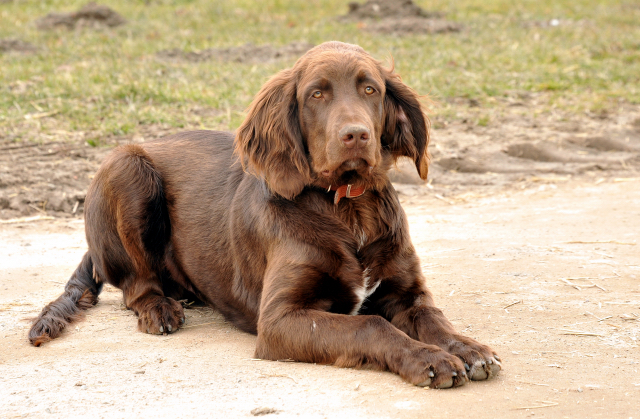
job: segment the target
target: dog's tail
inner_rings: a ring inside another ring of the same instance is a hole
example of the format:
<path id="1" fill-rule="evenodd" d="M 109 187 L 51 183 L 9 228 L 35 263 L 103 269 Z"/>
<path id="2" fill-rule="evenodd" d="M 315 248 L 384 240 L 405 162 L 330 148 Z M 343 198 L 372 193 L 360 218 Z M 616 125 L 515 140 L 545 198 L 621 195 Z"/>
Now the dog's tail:
<path id="1" fill-rule="evenodd" d="M 34 321 L 29 333 L 29 339 L 32 344 L 37 347 L 59 336 L 65 327 L 82 316 L 82 312 L 96 304 L 98 300 L 98 296 L 102 289 L 102 282 L 97 281 L 94 274 L 93 263 L 90 252 L 87 252 L 66 285 L 64 293 L 46 306 Z"/>

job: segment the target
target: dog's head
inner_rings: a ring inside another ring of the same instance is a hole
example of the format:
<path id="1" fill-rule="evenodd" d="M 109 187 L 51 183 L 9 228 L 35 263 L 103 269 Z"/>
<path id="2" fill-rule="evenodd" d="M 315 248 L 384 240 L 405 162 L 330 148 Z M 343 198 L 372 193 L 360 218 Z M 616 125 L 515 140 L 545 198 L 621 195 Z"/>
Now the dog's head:
<path id="1" fill-rule="evenodd" d="M 313 185 L 323 188 L 348 184 L 374 189 L 386 183 L 386 171 L 399 156 L 407 156 L 413 159 L 422 179 L 427 179 L 429 158 L 427 148 L 429 140 L 429 122 L 423 112 L 417 94 L 402 82 L 392 69 L 386 69 L 359 46 L 337 42 L 327 42 L 310 50 L 296 62 L 293 68 L 281 71 L 265 84 L 250 106 L 246 118 L 236 133 L 236 151 L 242 163 L 253 173 L 264 178 L 272 192 L 290 200 L 302 191 L 305 186 Z"/>

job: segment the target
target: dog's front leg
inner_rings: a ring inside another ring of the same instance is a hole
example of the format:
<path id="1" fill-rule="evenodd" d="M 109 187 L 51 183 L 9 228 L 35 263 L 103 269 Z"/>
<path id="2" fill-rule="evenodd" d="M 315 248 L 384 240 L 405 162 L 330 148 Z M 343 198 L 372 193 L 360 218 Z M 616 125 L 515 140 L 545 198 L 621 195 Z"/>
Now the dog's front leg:
<path id="1" fill-rule="evenodd" d="M 367 309 L 362 311 L 369 314 L 376 313 L 385 317 L 396 327 L 412 338 L 424 343 L 437 346 L 461 359 L 464 363 L 468 376 L 473 380 L 484 380 L 495 376 L 501 369 L 500 358 L 490 347 L 458 333 L 439 308 L 435 306 L 431 293 L 426 287 L 417 256 L 411 252 L 407 252 L 403 255 L 395 258 L 387 259 L 387 264 L 378 268 L 373 274 L 385 272 L 396 272 L 396 275 L 382 279 L 379 287 L 366 303 Z"/>
<path id="2" fill-rule="evenodd" d="M 284 263 L 267 273 L 264 284 L 258 330 L 256 357 L 273 360 L 284 359 L 335 365 L 345 367 L 371 366 L 392 371 L 412 384 L 437 388 L 445 388 L 464 384 L 467 380 L 464 365 L 459 359 L 436 346 L 423 343 L 411 338 L 380 316 L 372 315 L 353 316 L 339 313 L 342 309 L 347 310 L 350 289 L 341 282 L 328 276 L 320 269 L 304 263 Z"/>
<path id="3" fill-rule="evenodd" d="M 442 311 L 434 306 L 431 297 L 428 292 L 416 298 L 413 305 L 399 312 L 390 321 L 401 330 L 405 331 L 413 338 L 422 342 L 436 345 L 463 360 L 469 376 L 472 380 L 483 380 L 496 376 L 501 369 L 500 358 L 490 347 L 458 333 L 444 315 Z"/>

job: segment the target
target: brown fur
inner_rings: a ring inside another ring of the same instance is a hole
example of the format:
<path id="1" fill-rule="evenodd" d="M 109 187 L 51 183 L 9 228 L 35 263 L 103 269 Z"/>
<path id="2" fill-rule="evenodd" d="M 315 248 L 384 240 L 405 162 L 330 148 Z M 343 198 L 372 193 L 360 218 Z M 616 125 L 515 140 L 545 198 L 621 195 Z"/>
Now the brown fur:
<path id="1" fill-rule="evenodd" d="M 429 127 L 417 95 L 393 73 L 356 46 L 331 41 L 308 51 L 291 69 L 283 70 L 265 84 L 251 105 L 246 119 L 235 134 L 205 131 L 187 132 L 144 144 L 119 147 L 104 162 L 90 186 L 85 205 L 86 232 L 89 249 L 62 296 L 45 308 L 28 334 L 35 346 L 56 337 L 81 311 L 96 302 L 103 281 L 122 289 L 125 303 L 138 314 L 140 331 L 162 334 L 177 331 L 184 321 L 183 309 L 176 300 L 186 296 L 200 299 L 216 308 L 241 329 L 257 335 L 256 358 L 288 359 L 346 366 L 372 366 L 393 371 L 411 383 L 436 387 L 458 386 L 470 379 L 485 379 L 499 372 L 499 360 L 491 348 L 456 333 L 441 311 L 435 307 L 410 240 L 406 218 L 386 172 L 400 155 L 412 158 L 422 179 L 427 178 Z M 366 187 L 366 192 L 357 198 L 343 199 L 335 206 L 329 188 L 349 184 Z"/>

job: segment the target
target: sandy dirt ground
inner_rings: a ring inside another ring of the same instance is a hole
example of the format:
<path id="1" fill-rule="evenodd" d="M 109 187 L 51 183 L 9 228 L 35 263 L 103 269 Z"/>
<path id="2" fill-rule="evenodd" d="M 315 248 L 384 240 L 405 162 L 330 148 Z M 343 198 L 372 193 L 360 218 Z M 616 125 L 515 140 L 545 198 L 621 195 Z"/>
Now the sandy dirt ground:
<path id="1" fill-rule="evenodd" d="M 41 418 L 251 417 L 346 418 L 636 418 L 640 417 L 640 243 L 640 108 L 623 105 L 614 113 L 567 115 L 545 108 L 540 94 L 515 91 L 503 98 L 490 98 L 502 102 L 489 116 L 475 99 L 451 98 L 456 116 L 435 118 L 430 183 L 420 184 L 410 164 L 402 163 L 393 176 L 410 221 L 412 237 L 435 300 L 460 331 L 494 347 L 504 362 L 498 378 L 444 391 L 413 387 L 392 373 L 287 362 L 253 360 L 255 337 L 236 330 L 215 311 L 201 307 L 186 310 L 186 326 L 170 336 L 153 336 L 137 332 L 135 315 L 123 307 L 120 290 L 106 286 L 96 307 L 57 339 L 37 349 L 26 341 L 30 321 L 48 302 L 58 296 L 86 250 L 82 214 L 87 185 L 110 147 L 88 147 L 92 133 L 59 131 L 54 116 L 41 114 L 0 135 L 0 418 Z M 361 21 L 361 29 L 389 33 L 458 31 L 464 29 L 408 3 L 384 0 L 353 6 L 345 19 Z M 158 59 L 250 61 L 267 62 L 300 53 L 311 45 L 291 44 L 281 49 L 248 45 L 234 49 L 185 52 L 180 50 L 162 51 Z M 90 6 L 71 14 L 53 13 L 38 21 L 41 27 L 118 24 L 124 21 L 109 11 Z M 127 137 L 102 139 L 106 145 L 144 141 L 173 132 L 172 127 L 149 125 Z M 0 41 L 0 49 L 28 53 L 37 47 L 14 39 Z M 387 8 L 393 3 L 405 8 L 394 15 Z M 214 113 L 220 110 L 193 108 L 193 112 Z M 27 89 L 26 82 L 11 88 Z"/>
<path id="2" fill-rule="evenodd" d="M 255 337 L 237 330 L 208 308 L 188 309 L 185 329 L 165 337 L 137 333 L 135 315 L 123 308 L 119 290 L 107 286 L 98 305 L 58 339 L 38 349 L 27 344 L 28 317 L 35 316 L 45 303 L 57 296 L 85 250 L 82 219 L 59 219 L 0 225 L 0 347 L 0 417 L 221 417 L 251 417 L 263 413 L 287 417 L 409 418 L 414 417 L 586 417 L 627 418 L 640 416 L 640 356 L 637 348 L 640 337 L 640 254 L 638 244 L 640 193 L 640 179 L 624 178 L 596 182 L 572 181 L 498 193 L 461 203 L 449 203 L 428 195 L 403 198 L 424 271 L 438 303 L 460 331 L 493 346 L 502 357 L 504 369 L 495 380 L 472 383 L 450 391 L 415 388 L 391 373 L 305 364 L 252 360 Z"/>
<path id="3" fill-rule="evenodd" d="M 261 415 L 310 418 L 515 417 L 640 418 L 640 243 L 640 109 L 629 108 L 612 115 L 591 115 L 569 118 L 556 113 L 532 116 L 536 95 L 516 95 L 485 125 L 477 123 L 477 103 L 457 104 L 464 117 L 451 122 L 436 118 L 431 150 L 433 155 L 429 184 L 416 183 L 415 169 L 405 162 L 392 174 L 410 222 L 412 237 L 437 303 L 461 332 L 493 346 L 504 360 L 501 375 L 487 382 L 473 382 L 451 391 L 415 388 L 391 373 L 295 363 L 253 360 L 255 337 L 236 330 L 211 308 L 187 309 L 185 328 L 169 336 L 152 336 L 137 332 L 135 315 L 123 307 L 120 291 L 106 287 L 97 306 L 56 340 L 37 349 L 29 345 L 26 336 L 30 323 L 46 303 L 58 296 L 86 250 L 81 207 L 89 180 L 109 148 L 87 147 L 82 132 L 68 138 L 51 137 L 35 141 L 0 138 L 0 418 L 41 417 L 251 417 Z M 150 127 L 138 137 L 115 139 L 112 143 L 143 141 L 167 133 L 163 127 Z"/>

